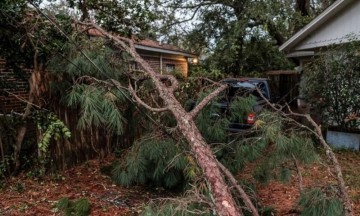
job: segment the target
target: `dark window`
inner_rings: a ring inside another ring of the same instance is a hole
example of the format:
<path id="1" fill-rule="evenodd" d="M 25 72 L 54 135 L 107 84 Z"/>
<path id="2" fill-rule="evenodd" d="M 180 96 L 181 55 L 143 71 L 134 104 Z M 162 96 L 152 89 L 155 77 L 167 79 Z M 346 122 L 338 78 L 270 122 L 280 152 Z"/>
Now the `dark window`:
<path id="1" fill-rule="evenodd" d="M 166 64 L 166 72 L 173 72 L 175 69 L 175 65 L 173 64 Z"/>
<path id="2" fill-rule="evenodd" d="M 129 66 L 130 66 L 130 70 L 135 71 L 140 70 L 139 64 L 137 62 L 133 61 L 134 62 L 131 62 Z"/>

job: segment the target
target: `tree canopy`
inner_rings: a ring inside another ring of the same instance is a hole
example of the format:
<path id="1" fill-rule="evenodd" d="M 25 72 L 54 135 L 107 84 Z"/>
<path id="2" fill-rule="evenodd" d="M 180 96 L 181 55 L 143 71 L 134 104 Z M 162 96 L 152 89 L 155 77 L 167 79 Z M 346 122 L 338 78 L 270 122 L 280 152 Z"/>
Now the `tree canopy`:
<path id="1" fill-rule="evenodd" d="M 166 35 L 167 41 L 184 47 L 196 53 L 202 54 L 206 57 L 208 65 L 227 73 L 232 73 L 238 75 L 245 75 L 255 71 L 260 72 L 273 69 L 282 69 L 291 68 L 291 64 L 276 48 L 287 40 L 286 39 L 298 30 L 328 6 L 331 1 L 310 1 L 306 0 L 290 1 L 283 0 L 267 1 L 254 1 L 250 0 L 236 1 L 221 0 L 171 1 L 160 1 L 157 3 L 162 6 L 163 24 L 160 28 L 160 33 Z"/>

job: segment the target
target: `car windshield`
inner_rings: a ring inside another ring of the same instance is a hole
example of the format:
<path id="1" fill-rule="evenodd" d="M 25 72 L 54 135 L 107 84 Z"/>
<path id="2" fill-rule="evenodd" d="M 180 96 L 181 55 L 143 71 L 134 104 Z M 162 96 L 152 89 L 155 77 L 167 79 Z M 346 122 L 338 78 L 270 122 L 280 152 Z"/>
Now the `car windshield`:
<path id="1" fill-rule="evenodd" d="M 257 88 L 259 89 L 266 98 L 268 98 L 267 88 L 265 83 L 260 81 L 241 81 L 237 82 L 233 82 L 229 83 L 230 87 L 227 95 L 229 101 L 230 98 L 230 100 L 235 96 L 247 96 L 251 94 L 257 98 L 257 100 L 261 100 L 262 99 L 259 93 L 256 89 Z"/>

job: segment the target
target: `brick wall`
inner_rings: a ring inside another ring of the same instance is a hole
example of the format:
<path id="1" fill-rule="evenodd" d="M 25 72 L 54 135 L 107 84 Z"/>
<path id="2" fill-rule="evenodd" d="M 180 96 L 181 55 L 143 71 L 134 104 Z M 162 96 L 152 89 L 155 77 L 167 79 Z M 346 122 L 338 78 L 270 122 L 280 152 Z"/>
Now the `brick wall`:
<path id="1" fill-rule="evenodd" d="M 27 79 L 29 75 L 30 70 L 25 70 L 21 77 L 17 75 L 10 69 L 6 68 L 5 61 L 4 59 L 0 59 L 0 113 L 18 112 L 22 113 L 26 105 L 25 103 L 16 98 L 16 96 L 21 97 L 28 100 L 28 81 Z"/>

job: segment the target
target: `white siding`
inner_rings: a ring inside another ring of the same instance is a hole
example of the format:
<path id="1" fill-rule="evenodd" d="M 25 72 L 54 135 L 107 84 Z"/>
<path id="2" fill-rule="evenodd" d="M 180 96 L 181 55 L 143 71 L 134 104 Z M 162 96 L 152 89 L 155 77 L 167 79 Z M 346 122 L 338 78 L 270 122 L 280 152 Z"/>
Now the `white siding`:
<path id="1" fill-rule="evenodd" d="M 294 50 L 307 50 L 321 47 L 326 46 L 332 44 L 340 43 L 348 41 L 348 36 L 350 35 L 354 36 L 358 39 L 360 39 L 360 1 L 355 1 L 347 6 L 339 13 L 334 17 L 323 24 L 320 28 L 316 30 L 312 33 L 306 38 L 297 45 Z"/>

